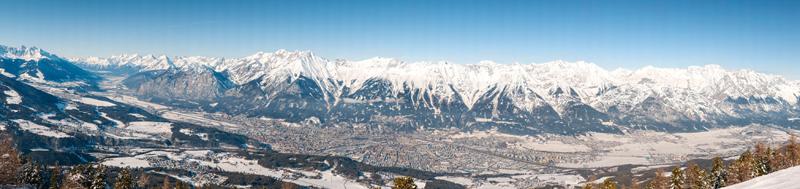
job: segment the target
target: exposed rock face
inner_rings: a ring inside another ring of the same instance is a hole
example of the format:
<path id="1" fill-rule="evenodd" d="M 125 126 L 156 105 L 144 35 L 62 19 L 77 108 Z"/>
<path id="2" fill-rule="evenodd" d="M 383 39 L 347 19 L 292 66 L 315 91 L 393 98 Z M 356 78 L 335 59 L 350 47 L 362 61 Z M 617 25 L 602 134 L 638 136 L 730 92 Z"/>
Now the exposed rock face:
<path id="1" fill-rule="evenodd" d="M 800 127 L 797 122 L 800 83 L 782 77 L 745 70 L 729 71 L 714 65 L 681 69 L 665 69 L 648 67 L 637 70 L 622 70 L 608 71 L 590 63 L 555 62 L 540 64 L 496 64 L 491 62 L 469 65 L 442 63 L 406 63 L 395 59 L 375 58 L 361 61 L 327 60 L 308 52 L 279 51 L 274 53 L 259 53 L 243 58 L 227 59 L 200 57 L 160 57 L 150 56 L 85 60 L 75 59 L 87 68 L 102 66 L 107 70 L 139 68 L 126 81 L 127 86 L 142 96 L 181 102 L 187 106 L 199 107 L 207 111 L 220 111 L 251 116 L 263 116 L 298 121 L 313 119 L 325 122 L 348 123 L 366 123 L 389 126 L 402 130 L 413 130 L 423 128 L 499 129 L 517 133 L 542 133 L 575 134 L 587 132 L 620 132 L 631 129 L 641 129 L 665 131 L 697 131 L 711 128 L 756 123 Z"/>
<path id="2" fill-rule="evenodd" d="M 149 96 L 167 99 L 177 97 L 189 100 L 203 101 L 207 102 L 222 96 L 224 92 L 234 86 L 227 78 L 212 70 L 180 71 L 173 70 L 167 71 L 161 71 L 151 71 L 139 73 L 128 78 L 125 82 L 126 87 L 135 91 L 139 94 Z"/>

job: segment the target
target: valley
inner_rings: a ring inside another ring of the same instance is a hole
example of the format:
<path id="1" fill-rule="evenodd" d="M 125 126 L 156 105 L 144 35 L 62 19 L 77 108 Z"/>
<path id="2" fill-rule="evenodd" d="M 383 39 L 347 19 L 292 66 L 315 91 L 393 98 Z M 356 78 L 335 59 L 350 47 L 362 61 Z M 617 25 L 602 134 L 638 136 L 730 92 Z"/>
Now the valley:
<path id="1" fill-rule="evenodd" d="M 145 174 L 161 175 L 197 186 L 220 184 L 224 187 L 253 186 L 239 178 L 254 176 L 273 184 L 285 182 L 312 188 L 358 188 L 387 187 L 392 177 L 412 176 L 419 186 L 466 188 L 521 188 L 578 187 L 594 181 L 590 177 L 598 175 L 647 178 L 656 169 L 678 165 L 688 161 L 706 161 L 714 157 L 734 158 L 758 142 L 778 147 L 799 129 L 796 82 L 781 77 L 742 71 L 725 72 L 717 66 L 695 67 L 684 70 L 657 70 L 685 75 L 687 82 L 748 83 L 734 93 L 710 84 L 698 88 L 659 81 L 638 74 L 619 71 L 609 72 L 592 64 L 561 62 L 525 65 L 484 64 L 463 66 L 419 63 L 407 64 L 391 59 L 370 59 L 370 69 L 355 68 L 364 62 L 330 62 L 307 52 L 288 52 L 262 53 L 241 59 L 183 58 L 172 59 L 165 56 L 126 56 L 108 59 L 64 59 L 37 49 L 26 49 L 30 53 L 43 53 L 36 59 L 5 58 L 13 64 L 3 64 L 3 130 L 13 134 L 21 151 L 49 164 L 74 165 L 94 162 L 117 169 L 130 168 L 141 169 Z M 565 70 L 579 70 L 607 79 L 567 76 L 576 80 L 569 84 L 555 82 Z M 440 72 L 448 69 L 477 75 L 485 78 L 443 79 L 460 73 Z M 73 70 L 92 76 L 51 76 L 58 73 L 40 70 Z M 434 75 L 427 78 L 401 74 L 401 70 L 416 70 Z M 642 81 L 637 82 L 611 79 L 622 75 Z M 51 154 L 69 154 L 69 159 L 51 159 Z M 544 76 L 528 77 L 518 69 Z M 771 81 L 765 83 L 755 82 L 745 76 Z M 651 73 L 658 69 L 648 68 L 636 72 Z M 499 81 L 504 76 L 513 78 L 513 82 Z M 368 71 L 379 71 L 384 78 Z M 713 98 L 697 97 L 714 94 Z M 529 83 L 541 80 L 544 84 Z"/>

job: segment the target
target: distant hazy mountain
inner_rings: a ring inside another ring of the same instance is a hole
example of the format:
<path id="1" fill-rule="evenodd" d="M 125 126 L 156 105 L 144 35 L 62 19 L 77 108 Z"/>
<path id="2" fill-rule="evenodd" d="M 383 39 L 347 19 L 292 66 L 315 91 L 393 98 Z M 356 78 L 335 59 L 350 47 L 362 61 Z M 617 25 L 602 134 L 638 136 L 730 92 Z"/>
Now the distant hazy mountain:
<path id="1" fill-rule="evenodd" d="M 87 69 L 104 71 L 127 76 L 125 83 L 128 88 L 144 97 L 212 111 L 287 119 L 291 121 L 320 121 L 324 123 L 369 123 L 406 130 L 453 127 L 467 129 L 483 129 L 495 127 L 510 132 L 575 134 L 589 131 L 608 132 L 619 132 L 630 129 L 642 129 L 668 131 L 697 131 L 709 128 L 756 123 L 798 127 L 798 101 L 800 94 L 800 83 L 780 76 L 759 73 L 748 70 L 727 70 L 715 65 L 677 69 L 647 67 L 636 70 L 606 70 L 591 63 L 559 61 L 541 64 L 499 64 L 487 61 L 476 64 L 429 63 L 425 62 L 410 63 L 388 58 L 375 58 L 359 61 L 329 60 L 316 56 L 310 52 L 292 52 L 281 50 L 273 53 L 260 52 L 243 58 L 177 57 L 143 55 L 125 55 L 106 58 L 78 58 L 70 60 Z"/>

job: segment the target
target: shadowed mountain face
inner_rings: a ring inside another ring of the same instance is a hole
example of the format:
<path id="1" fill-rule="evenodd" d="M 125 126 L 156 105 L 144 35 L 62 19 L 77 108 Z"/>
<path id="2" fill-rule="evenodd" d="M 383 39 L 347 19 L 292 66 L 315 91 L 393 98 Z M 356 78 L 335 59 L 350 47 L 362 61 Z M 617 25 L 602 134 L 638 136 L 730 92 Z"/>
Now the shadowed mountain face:
<path id="1" fill-rule="evenodd" d="M 68 82 L 72 81 L 87 82 L 96 82 L 99 78 L 95 75 L 76 66 L 65 60 L 56 59 L 56 60 L 47 59 L 35 60 L 9 59 L 0 59 L 0 68 L 2 68 L 8 77 L 9 76 L 20 77 L 24 79 L 39 80 L 58 82 Z"/>
<path id="2" fill-rule="evenodd" d="M 100 78 L 93 73 L 85 70 L 79 67 L 67 60 L 35 47 L 9 47 L 0 45 L 0 74 L 6 77 L 38 83 L 63 83 L 67 82 L 69 87 L 78 87 L 91 89 L 95 87 Z"/>
<path id="3" fill-rule="evenodd" d="M 59 107 L 63 105 L 57 97 L 41 91 L 35 88 L 11 78 L 1 75 L 0 76 L 0 95 L 0 99 L 3 105 L 0 109 L 0 115 L 2 118 L 9 119 L 27 114 L 34 114 L 38 112 L 47 112 L 58 111 Z"/>
<path id="4" fill-rule="evenodd" d="M 211 70 L 186 71 L 188 72 L 170 70 L 172 71 L 151 71 L 134 74 L 123 82 L 126 87 L 135 91 L 139 94 L 166 99 L 177 97 L 185 98 L 189 100 L 204 101 L 209 101 L 221 97 L 226 90 L 230 89 L 233 85 L 225 76 Z"/>
<path id="5" fill-rule="evenodd" d="M 259 53 L 244 58 L 230 59 L 199 57 L 134 56 L 130 55 L 107 58 L 72 59 L 83 68 L 130 74 L 124 82 L 127 87 L 141 97 L 184 107 L 199 108 L 211 112 L 223 112 L 231 114 L 284 119 L 295 122 L 309 121 L 326 123 L 365 123 L 409 131 L 424 128 L 497 129 L 512 133 L 550 133 L 571 135 L 589 132 L 619 133 L 625 130 L 637 129 L 678 132 L 707 130 L 711 128 L 758 123 L 797 127 L 799 83 L 779 76 L 756 73 L 748 70 L 730 71 L 714 65 L 684 69 L 664 69 L 648 67 L 638 70 L 607 71 L 593 64 L 580 62 L 576 63 L 556 62 L 541 64 L 506 64 L 484 63 L 472 65 L 440 63 L 407 63 L 393 59 L 375 58 L 361 61 L 329 60 L 317 57 L 309 52 L 278 51 L 274 53 Z"/>

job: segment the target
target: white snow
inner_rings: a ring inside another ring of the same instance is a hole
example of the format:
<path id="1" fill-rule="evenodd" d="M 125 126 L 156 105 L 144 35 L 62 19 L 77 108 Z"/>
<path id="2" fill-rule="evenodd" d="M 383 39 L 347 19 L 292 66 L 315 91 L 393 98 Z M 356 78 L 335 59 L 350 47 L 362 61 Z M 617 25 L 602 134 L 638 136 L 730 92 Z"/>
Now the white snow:
<path id="1" fill-rule="evenodd" d="M 469 178 L 463 177 L 445 176 L 439 176 L 435 178 L 439 180 L 443 180 L 451 182 L 465 186 L 469 186 L 473 184 L 473 180 Z"/>
<path id="2" fill-rule="evenodd" d="M 533 187 L 550 185 L 569 186 L 576 186 L 586 180 L 579 175 L 555 174 L 542 174 L 530 172 L 521 172 L 520 175 L 497 177 L 489 177 L 485 179 L 480 179 L 474 180 L 470 178 L 447 176 L 449 177 L 436 177 L 436 179 L 445 180 L 463 185 L 468 188 L 491 189 L 518 188 L 517 183 L 523 183 L 527 186 L 533 186 L 530 184 L 534 184 Z"/>
<path id="3" fill-rule="evenodd" d="M 167 122 L 161 122 L 141 121 L 137 121 L 135 122 L 129 122 L 125 128 L 126 129 L 139 132 L 151 134 L 172 134 L 171 127 L 172 129 L 171 123 Z"/>
<path id="4" fill-rule="evenodd" d="M 12 90 L 5 90 L 3 93 L 7 96 L 6 101 L 7 104 L 19 104 L 22 102 L 22 98 L 16 91 Z"/>
<path id="5" fill-rule="evenodd" d="M 257 160 L 251 160 L 225 153 L 219 153 L 212 156 L 208 156 L 211 151 L 203 150 L 193 150 L 180 153 L 163 151 L 153 151 L 133 157 L 118 157 L 105 159 L 103 162 L 104 165 L 120 167 L 141 167 L 145 168 L 155 166 L 146 160 L 149 157 L 163 156 L 173 160 L 181 160 L 197 162 L 201 165 L 207 166 L 229 172 L 245 173 L 259 175 L 268 176 L 305 186 L 312 186 L 322 188 L 338 188 L 367 189 L 367 186 L 333 173 L 329 170 L 325 171 L 308 171 L 289 169 L 271 169 L 259 165 Z M 206 158 L 215 158 L 213 162 Z M 297 178 L 296 174 L 303 175 Z M 193 157 L 200 157 L 194 160 Z"/>
<path id="6" fill-rule="evenodd" d="M 78 110 L 78 108 L 75 103 L 67 103 L 64 108 L 64 110 Z"/>
<path id="7" fill-rule="evenodd" d="M 108 95 L 104 97 L 106 97 L 115 101 L 116 101 L 127 104 L 134 105 L 150 109 L 159 110 L 164 110 L 169 109 L 169 107 L 158 104 L 148 102 L 140 100 L 138 98 L 130 96 L 124 95 Z"/>
<path id="8" fill-rule="evenodd" d="M 98 127 L 97 125 L 93 123 L 89 123 L 79 120 L 71 118 L 67 118 L 58 120 L 54 120 L 52 117 L 56 115 L 52 114 L 41 114 L 39 117 L 44 120 L 51 124 L 55 125 L 64 126 L 69 126 L 74 128 L 78 128 L 85 129 L 91 131 L 98 131 Z"/>
<path id="9" fill-rule="evenodd" d="M 312 178 L 304 177 L 289 181 L 302 185 L 319 187 L 323 188 L 336 188 L 359 189 L 368 189 L 368 187 L 364 185 L 338 175 L 333 174 L 331 170 L 327 170 L 319 173 L 320 178 Z M 415 181 L 415 184 L 420 188 L 424 188 L 424 182 L 420 183 L 420 182 Z"/>
<path id="10" fill-rule="evenodd" d="M 83 97 L 74 100 L 76 101 L 84 104 L 97 106 L 102 107 L 108 107 L 115 106 L 115 104 L 110 102 L 100 100 L 92 98 L 84 97 Z"/>
<path id="11" fill-rule="evenodd" d="M 598 150 L 605 152 L 595 155 L 593 160 L 557 164 L 562 167 L 581 168 L 607 167 L 626 164 L 641 165 L 655 165 L 668 164 L 700 157 L 711 158 L 715 156 L 727 157 L 739 153 L 756 141 L 765 142 L 783 142 L 789 139 L 790 134 L 779 129 L 755 125 L 744 127 L 737 127 L 722 129 L 713 129 L 709 131 L 690 133 L 668 133 L 648 131 L 638 131 L 623 135 L 600 133 L 593 133 L 578 138 L 593 144 Z"/>
<path id="12" fill-rule="evenodd" d="M 626 112 L 650 97 L 657 97 L 669 107 L 674 108 L 673 116 L 663 117 L 666 122 L 681 116 L 702 120 L 708 119 L 709 115 L 740 114 L 718 106 L 728 97 L 772 97 L 794 104 L 800 91 L 800 82 L 789 80 L 781 76 L 758 73 L 750 70 L 727 70 L 717 65 L 694 66 L 681 69 L 646 67 L 635 70 L 618 69 L 609 71 L 592 63 L 556 61 L 544 63 L 518 64 L 500 64 L 485 60 L 476 64 L 455 64 L 447 62 L 406 62 L 397 59 L 377 57 L 359 61 L 341 60 L 330 60 L 319 57 L 308 51 L 294 51 L 279 50 L 271 53 L 259 52 L 250 56 L 239 58 L 179 57 L 126 55 L 103 58 L 73 59 L 81 63 L 104 67 L 132 67 L 144 70 L 160 70 L 175 68 L 184 70 L 207 69 L 228 73 L 235 84 L 242 84 L 259 79 L 263 87 L 278 86 L 288 78 L 292 80 L 302 76 L 312 79 L 325 93 L 324 99 L 331 99 L 335 103 L 350 103 L 365 102 L 373 99 L 337 99 L 345 93 L 344 88 L 358 89 L 368 84 L 367 81 L 378 79 L 389 82 L 391 92 L 395 95 L 409 88 L 431 93 L 441 97 L 440 101 L 445 102 L 461 99 L 465 106 L 470 108 L 485 94 L 495 88 L 494 93 L 507 92 L 517 106 L 528 111 L 549 104 L 560 113 L 565 110 L 561 107 L 571 101 L 580 101 L 602 111 L 616 105 L 620 112 Z M 546 95 L 557 89 L 574 90 L 578 97 L 563 98 Z M 425 95 L 419 95 L 419 102 L 424 102 Z M 480 121 L 492 121 L 489 117 Z"/>
<path id="13" fill-rule="evenodd" d="M 121 121 L 117 120 L 107 116 L 107 113 L 103 112 L 100 112 L 100 116 L 108 120 L 113 122 L 114 124 L 115 122 L 115 126 L 120 127 L 125 126 L 125 123 Z"/>
<path id="14" fill-rule="evenodd" d="M 118 157 L 116 158 L 110 158 L 102 162 L 103 165 L 109 166 L 120 167 L 141 168 L 147 168 L 151 166 L 149 161 L 135 157 Z"/>
<path id="15" fill-rule="evenodd" d="M 15 78 L 16 76 L 10 73 L 5 71 L 5 69 L 1 68 L 0 69 L 0 74 L 1 74 L 7 77 L 11 78 Z"/>
<path id="16" fill-rule="evenodd" d="M 201 140 L 209 140 L 208 134 L 206 133 L 197 133 L 190 129 L 184 128 L 183 128 L 178 131 L 186 135 L 193 136 L 191 135 L 197 136 L 201 138 Z"/>
<path id="17" fill-rule="evenodd" d="M 37 135 L 56 138 L 64 138 L 71 137 L 71 136 L 65 133 L 52 129 L 48 127 L 37 124 L 26 120 L 16 119 L 12 121 L 18 124 L 21 129 L 32 133 Z"/>
<path id="18" fill-rule="evenodd" d="M 511 148 L 529 150 L 553 152 L 586 152 L 591 150 L 589 147 L 583 144 L 568 144 L 558 140 L 529 136 L 522 136 L 506 134 L 498 132 L 495 130 L 491 130 L 487 131 L 461 132 L 450 136 L 451 139 L 470 138 L 502 138 L 512 140 L 508 145 Z"/>
<path id="19" fill-rule="evenodd" d="M 193 112 L 171 111 L 161 111 L 160 116 L 167 119 L 177 121 L 187 122 L 200 125 L 211 126 L 221 126 L 231 128 L 239 128 L 240 126 L 232 123 L 205 118 L 202 112 Z"/>
<path id="20" fill-rule="evenodd" d="M 763 176 L 757 177 L 747 181 L 723 188 L 726 189 L 791 189 L 795 189 L 800 188 L 800 179 L 797 177 L 800 176 L 800 166 L 795 166 L 797 167 L 793 167 L 778 171 Z"/>
<path id="21" fill-rule="evenodd" d="M 30 61 L 37 61 L 43 59 L 60 59 L 60 58 L 47 52 L 36 47 L 28 47 L 24 46 L 18 47 L 11 47 L 0 45 L 0 58 L 19 59 Z"/>
<path id="22" fill-rule="evenodd" d="M 145 116 L 137 113 L 130 113 L 127 115 L 135 116 L 133 117 L 140 118 L 146 118 Z"/>

